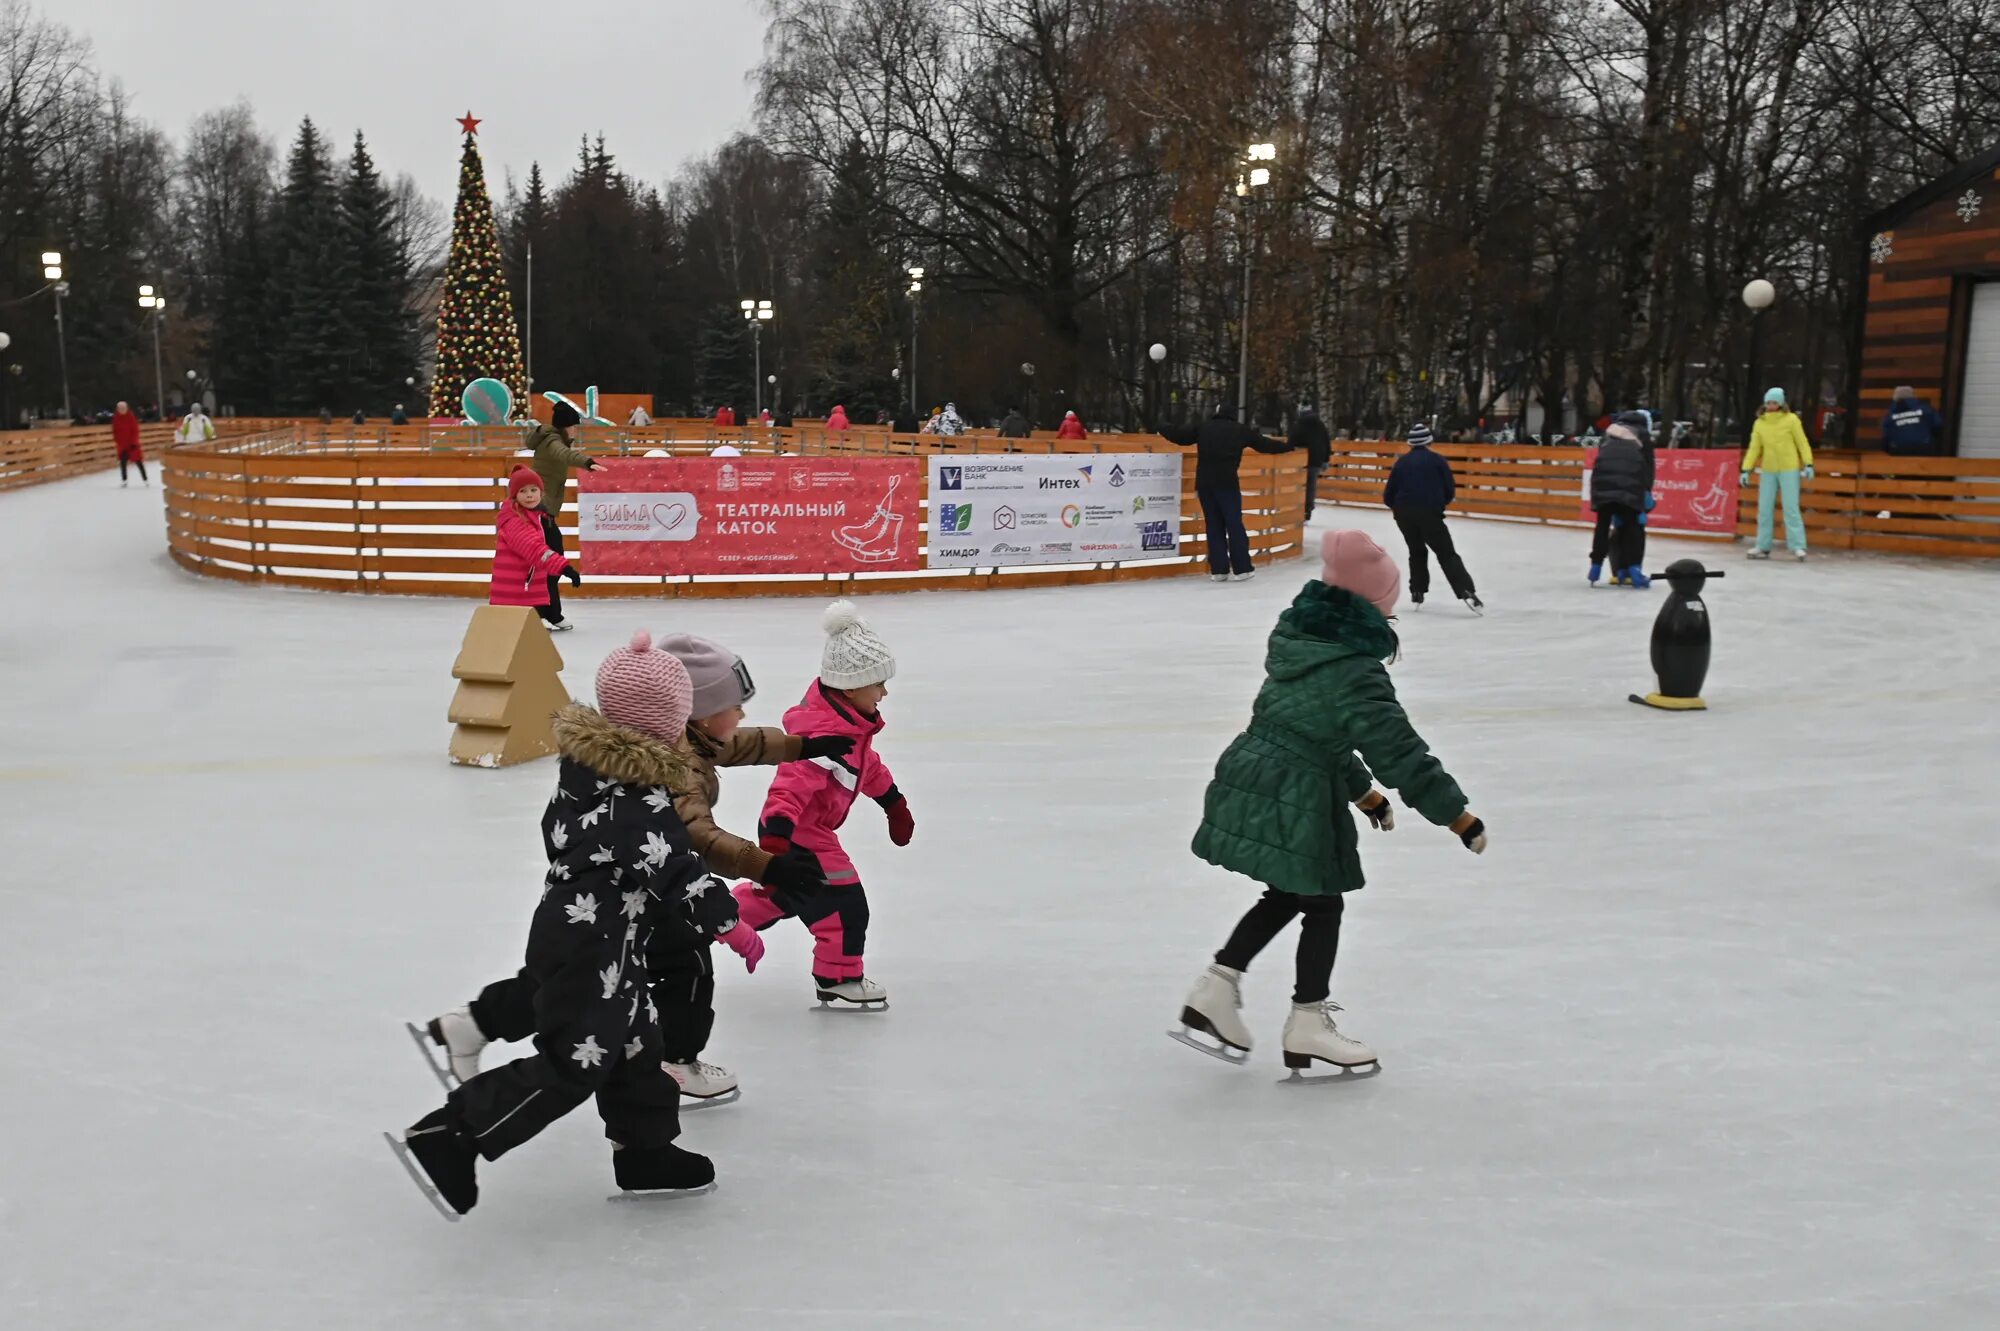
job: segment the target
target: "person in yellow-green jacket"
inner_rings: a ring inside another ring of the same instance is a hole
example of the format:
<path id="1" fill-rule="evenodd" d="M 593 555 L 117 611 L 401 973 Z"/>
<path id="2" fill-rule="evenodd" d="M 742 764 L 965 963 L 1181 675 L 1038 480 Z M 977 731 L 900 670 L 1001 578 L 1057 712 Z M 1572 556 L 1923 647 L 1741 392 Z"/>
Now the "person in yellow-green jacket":
<path id="1" fill-rule="evenodd" d="M 1784 501 L 1787 544 L 1795 558 L 1803 562 L 1807 556 L 1807 544 L 1800 502 L 1800 480 L 1812 481 L 1814 475 L 1812 450 L 1799 417 L 1789 410 L 1783 389 L 1774 387 L 1765 394 L 1762 411 L 1753 427 L 1750 444 L 1742 462 L 1740 483 L 1747 487 L 1752 471 L 1758 473 L 1758 521 L 1755 542 L 1747 557 L 1768 560 L 1773 540 L 1773 506 L 1781 493 Z"/>

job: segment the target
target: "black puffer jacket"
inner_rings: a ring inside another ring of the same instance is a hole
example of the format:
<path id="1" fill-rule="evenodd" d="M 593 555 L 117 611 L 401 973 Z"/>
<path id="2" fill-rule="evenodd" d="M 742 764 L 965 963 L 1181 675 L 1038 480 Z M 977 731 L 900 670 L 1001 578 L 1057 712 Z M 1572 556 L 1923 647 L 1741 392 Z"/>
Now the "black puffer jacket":
<path id="1" fill-rule="evenodd" d="M 1302 448 L 1307 452 L 1308 466 L 1319 467 L 1329 465 L 1331 452 L 1331 438 L 1327 425 L 1310 409 L 1302 409 L 1295 421 L 1288 441 L 1296 448 Z"/>
<path id="2" fill-rule="evenodd" d="M 1197 426 L 1170 427 L 1159 431 L 1162 437 L 1175 444 L 1195 447 L 1197 451 L 1196 485 L 1201 488 L 1228 489 L 1241 488 L 1238 476 L 1244 451 L 1250 449 L 1275 454 L 1290 451 L 1292 444 L 1264 436 L 1253 428 L 1236 421 L 1234 406 L 1224 405 L 1217 408 L 1214 415 Z"/>
<path id="3" fill-rule="evenodd" d="M 544 813 L 543 835 L 550 866 L 545 882 L 544 902 L 560 900 L 570 917 L 625 918 L 639 942 L 654 934 L 649 951 L 702 945 L 737 925 L 738 913 L 732 894 L 691 849 L 687 830 L 675 809 L 675 792 L 687 790 L 695 778 L 687 758 L 679 749 L 644 734 L 615 725 L 595 709 L 573 703 L 556 714 L 554 727 L 561 758 L 558 788 Z"/>
<path id="4" fill-rule="evenodd" d="M 1636 413 L 1620 413 L 1611 423 L 1600 446 L 1591 477 L 1590 497 L 1593 511 L 1616 505 L 1642 511 L 1655 481 L 1655 460 L 1644 418 Z"/>

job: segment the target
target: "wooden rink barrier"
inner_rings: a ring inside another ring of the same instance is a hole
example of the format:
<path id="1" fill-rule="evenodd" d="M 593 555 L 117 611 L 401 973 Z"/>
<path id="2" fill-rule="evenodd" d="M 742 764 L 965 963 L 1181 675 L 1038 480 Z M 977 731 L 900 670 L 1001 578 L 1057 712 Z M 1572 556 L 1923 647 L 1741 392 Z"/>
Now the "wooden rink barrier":
<path id="1" fill-rule="evenodd" d="M 19 488 L 112 469 L 117 465 L 117 452 L 110 425 L 0 432 L 0 490 Z M 172 442 L 175 422 L 142 424 L 141 443 L 150 467 Z"/>
<path id="2" fill-rule="evenodd" d="M 175 561 L 196 574 L 236 581 L 337 591 L 486 598 L 490 589 L 495 513 L 525 435 L 522 430 L 427 425 L 366 427 L 263 421 L 258 431 L 170 449 L 160 455 L 169 550 Z M 1086 584 L 1206 573 L 1206 529 L 1194 491 L 1195 453 L 1151 435 L 1098 435 L 1082 441 L 998 440 L 989 432 L 950 437 L 893 435 L 878 427 L 830 433 L 817 425 L 782 431 L 671 420 L 645 429 L 588 426 L 574 433 L 577 446 L 600 458 L 635 457 L 656 451 L 702 457 L 723 441 L 747 454 L 923 456 L 933 453 L 1178 453 L 1184 456 L 1179 553 L 1149 561 L 853 574 L 733 576 L 598 576 L 579 560 L 585 583 L 563 597 L 733 597 L 766 595 L 829 596 L 907 590 L 977 590 Z M 1299 556 L 1304 535 L 1305 461 L 1297 452 L 1278 455 L 1246 453 L 1241 473 L 1245 523 L 1254 559 L 1262 565 Z M 574 482 L 560 521 L 567 551 L 577 552 Z M 926 476 L 922 511 L 930 509 Z"/>
<path id="3" fill-rule="evenodd" d="M 1815 479 L 1800 486 L 1808 543 L 1813 548 L 1951 557 L 2000 557 L 2000 458 L 1910 458 L 1875 452 L 1815 450 Z M 1458 483 L 1451 514 L 1578 526 L 1587 525 L 1579 512 L 1586 453 L 1581 446 L 1440 444 L 1432 449 L 1450 461 Z M 1378 508 L 1390 469 L 1409 446 L 1401 441 L 1335 441 L 1330 466 L 1317 487 L 1319 502 Z M 1757 477 L 1739 494 L 1735 538 L 1754 536 L 1757 512 Z M 1659 534 L 1720 541 L 1735 539 L 1723 534 L 1663 531 Z M 1782 540 L 1782 518 L 1774 523 Z"/>

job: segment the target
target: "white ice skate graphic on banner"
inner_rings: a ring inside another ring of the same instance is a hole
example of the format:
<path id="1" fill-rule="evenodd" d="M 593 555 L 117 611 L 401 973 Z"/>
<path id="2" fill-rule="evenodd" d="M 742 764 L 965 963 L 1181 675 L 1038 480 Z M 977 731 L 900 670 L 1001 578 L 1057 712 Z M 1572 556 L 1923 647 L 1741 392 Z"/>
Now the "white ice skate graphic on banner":
<path id="1" fill-rule="evenodd" d="M 894 477 L 878 503 L 870 519 L 864 523 L 840 528 L 832 538 L 862 563 L 884 563 L 894 561 L 900 553 L 904 516 L 893 511 L 892 501 L 901 482 L 901 477 Z"/>

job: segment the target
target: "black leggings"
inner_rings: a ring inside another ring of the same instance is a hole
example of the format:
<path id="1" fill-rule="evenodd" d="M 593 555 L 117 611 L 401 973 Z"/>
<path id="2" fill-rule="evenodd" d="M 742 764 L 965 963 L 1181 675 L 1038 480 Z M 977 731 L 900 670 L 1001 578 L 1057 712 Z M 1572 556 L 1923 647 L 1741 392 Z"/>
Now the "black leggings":
<path id="1" fill-rule="evenodd" d="M 143 459 L 132 460 L 131 465 L 136 465 L 143 482 L 150 482 L 146 469 L 145 463 Z M 129 460 L 122 458 L 118 462 L 121 482 L 129 479 L 127 469 Z"/>
<path id="2" fill-rule="evenodd" d="M 1241 919 L 1223 948 L 1214 956 L 1217 964 L 1239 971 L 1247 970 L 1250 963 L 1296 916 L 1303 916 L 1296 956 L 1294 1004 L 1317 1004 L 1329 998 L 1331 975 L 1336 959 L 1343 906 L 1342 894 L 1304 896 L 1269 888 Z"/>
<path id="3" fill-rule="evenodd" d="M 560 585 L 562 580 L 561 574 L 547 578 L 548 604 L 537 608 L 537 613 L 547 622 L 553 624 L 562 622 L 563 617 Z M 562 533 L 555 517 L 545 510 L 540 513 L 544 538 L 549 550 L 559 554 L 563 553 Z"/>

